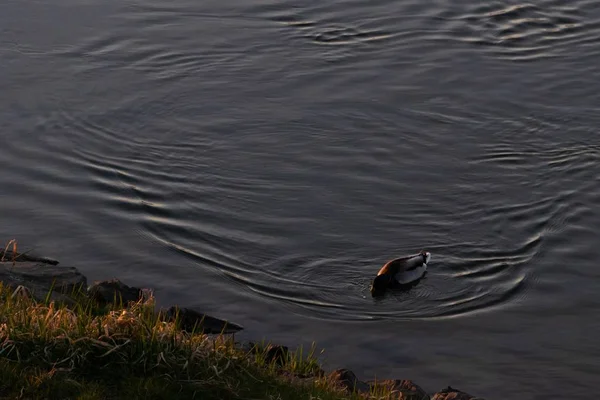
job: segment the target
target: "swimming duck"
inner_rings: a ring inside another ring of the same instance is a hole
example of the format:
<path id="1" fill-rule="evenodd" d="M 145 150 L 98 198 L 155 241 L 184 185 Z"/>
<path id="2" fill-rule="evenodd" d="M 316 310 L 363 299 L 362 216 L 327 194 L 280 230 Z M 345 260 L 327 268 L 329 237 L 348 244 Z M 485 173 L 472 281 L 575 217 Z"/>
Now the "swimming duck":
<path id="1" fill-rule="evenodd" d="M 423 277 L 427 270 L 427 264 L 431 258 L 431 253 L 424 250 L 417 254 L 395 259 L 388 262 L 381 268 L 372 283 L 370 290 L 373 297 L 383 295 L 387 288 L 397 285 L 405 285 L 413 283 L 417 281 Z"/>

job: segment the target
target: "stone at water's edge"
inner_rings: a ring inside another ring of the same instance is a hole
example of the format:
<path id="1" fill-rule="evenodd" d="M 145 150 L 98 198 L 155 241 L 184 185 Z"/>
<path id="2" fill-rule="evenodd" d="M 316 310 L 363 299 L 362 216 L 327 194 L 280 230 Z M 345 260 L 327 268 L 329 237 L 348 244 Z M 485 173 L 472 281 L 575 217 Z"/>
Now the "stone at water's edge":
<path id="1" fill-rule="evenodd" d="M 56 260 L 45 257 L 36 256 L 32 254 L 26 253 L 20 253 L 9 250 L 0 249 L 0 260 L 6 261 L 24 262 L 36 262 L 53 265 L 57 265 L 60 263 Z"/>
<path id="2" fill-rule="evenodd" d="M 329 375 L 329 378 L 335 382 L 336 382 L 349 393 L 355 392 L 362 393 L 368 393 L 370 390 L 370 386 L 366 383 L 359 380 L 353 372 L 347 369 L 342 369 L 333 370 Z"/>
<path id="3" fill-rule="evenodd" d="M 6 286 L 15 289 L 19 286 L 23 286 L 27 288 L 30 294 L 39 301 L 43 301 L 47 296 L 52 289 L 51 300 L 70 302 L 74 301 L 67 296 L 86 287 L 87 281 L 86 277 L 73 267 L 58 266 L 41 262 L 0 262 L 0 281 Z"/>
<path id="4" fill-rule="evenodd" d="M 332 371 L 328 377 L 335 382 L 348 392 L 369 393 L 377 394 L 380 387 L 386 393 L 392 392 L 386 399 L 393 400 L 485 400 L 480 398 L 450 387 L 442 390 L 431 397 L 419 386 L 410 380 L 373 380 L 364 382 L 359 380 L 353 372 L 343 368 Z"/>
<path id="5" fill-rule="evenodd" d="M 419 386 L 410 380 L 376 380 L 366 382 L 372 387 L 384 388 L 392 392 L 390 399 L 403 400 L 430 400 L 430 396 Z"/>
<path id="6" fill-rule="evenodd" d="M 430 400 L 483 400 L 482 398 L 476 397 L 469 394 L 453 388 L 449 386 L 447 388 L 442 390 L 434 395 Z"/>
<path id="7" fill-rule="evenodd" d="M 166 316 L 169 321 L 175 321 L 178 315 L 182 330 L 190 332 L 195 329 L 195 332 L 209 334 L 229 334 L 244 330 L 242 326 L 198 312 L 189 308 L 173 306 L 166 311 Z"/>
<path id="8" fill-rule="evenodd" d="M 261 354 L 264 358 L 265 363 L 269 364 L 274 363 L 278 365 L 284 365 L 287 361 L 289 353 L 289 347 L 281 345 L 269 344 L 265 347 L 260 346 L 253 342 L 249 342 L 244 345 L 243 344 L 241 348 L 248 352 L 256 355 Z"/>
<path id="9" fill-rule="evenodd" d="M 140 289 L 135 287 L 131 287 L 123 283 L 117 279 L 113 279 L 111 280 L 93 282 L 95 283 L 88 288 L 88 295 L 102 305 L 104 305 L 116 302 L 116 303 L 126 305 L 131 302 L 138 302 L 143 296 L 143 291 Z"/>

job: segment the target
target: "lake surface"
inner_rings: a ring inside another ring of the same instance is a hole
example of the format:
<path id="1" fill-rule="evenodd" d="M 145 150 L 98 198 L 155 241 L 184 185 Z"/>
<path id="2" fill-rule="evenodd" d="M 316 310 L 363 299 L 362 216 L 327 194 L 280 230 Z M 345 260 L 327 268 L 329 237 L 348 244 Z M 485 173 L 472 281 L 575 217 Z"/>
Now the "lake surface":
<path id="1" fill-rule="evenodd" d="M 600 373 L 600 266 L 600 138 L 600 4 L 593 1 L 351 1 L 70 1 L 8 1 L 0 4 L 0 161 L 1 241 L 16 238 L 22 247 L 77 267 L 92 280 L 117 277 L 129 284 L 154 288 L 159 303 L 191 306 L 245 326 L 241 339 L 267 338 L 292 346 L 316 341 L 324 351 L 327 368 L 349 367 L 363 378 L 411 378 L 431 392 L 449 385 L 489 399 L 589 398 Z M 385 261 L 423 249 L 433 252 L 428 276 L 412 290 L 373 301 L 368 291 L 370 281 Z"/>

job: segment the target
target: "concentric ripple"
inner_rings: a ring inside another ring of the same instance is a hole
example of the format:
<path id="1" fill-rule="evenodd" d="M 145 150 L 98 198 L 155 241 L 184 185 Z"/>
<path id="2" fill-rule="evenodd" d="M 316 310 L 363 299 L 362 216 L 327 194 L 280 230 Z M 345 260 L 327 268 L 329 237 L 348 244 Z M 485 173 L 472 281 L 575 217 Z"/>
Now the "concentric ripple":
<path id="1" fill-rule="evenodd" d="M 392 291 L 382 300 L 371 298 L 368 287 L 379 266 L 375 260 L 363 260 L 348 257 L 315 261 L 295 268 L 299 273 L 295 281 L 290 283 L 273 274 L 268 281 L 252 289 L 263 295 L 294 303 L 310 310 L 314 314 L 331 319 L 357 320 L 398 319 L 426 319 L 456 316 L 481 310 L 488 310 L 516 299 L 523 294 L 527 286 L 527 276 L 523 267 L 532 260 L 541 242 L 541 237 L 533 238 L 520 249 L 491 255 L 477 249 L 485 246 L 453 248 L 442 246 L 429 246 L 438 261 L 431 261 L 428 275 L 416 286 L 407 291 Z M 274 288 L 291 287 L 285 293 L 272 291 Z M 319 286 L 306 285 L 301 282 L 317 282 Z M 279 260 L 279 264 L 286 261 L 297 265 L 292 260 Z"/>
<path id="2" fill-rule="evenodd" d="M 600 20 L 591 17 L 594 6 L 593 2 L 583 1 L 568 2 L 557 0 L 545 0 L 534 2 L 524 2 L 496 1 L 477 4 L 473 1 L 461 12 L 455 7 L 442 11 L 436 18 L 443 23 L 440 28 L 446 30 L 455 38 L 463 42 L 480 46 L 500 57 L 516 61 L 526 61 L 559 56 L 568 50 L 569 46 L 586 46 L 600 38 Z"/>

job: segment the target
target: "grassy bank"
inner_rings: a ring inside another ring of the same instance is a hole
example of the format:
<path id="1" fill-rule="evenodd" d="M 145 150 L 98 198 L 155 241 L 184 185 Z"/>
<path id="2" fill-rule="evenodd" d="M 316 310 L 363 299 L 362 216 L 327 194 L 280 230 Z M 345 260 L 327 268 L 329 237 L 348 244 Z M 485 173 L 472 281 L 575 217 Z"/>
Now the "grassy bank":
<path id="1" fill-rule="evenodd" d="M 85 300 L 72 310 L 52 303 L 36 303 L 25 294 L 19 295 L 0 284 L 0 398 L 103 399 L 175 399 L 334 399 L 361 398 L 357 395 L 346 395 L 322 374 L 313 352 L 290 351 L 280 364 L 275 361 L 268 362 L 262 347 L 258 346 L 258 351 L 243 350 L 229 338 L 182 332 L 176 323 L 165 322 L 157 315 L 152 298 L 125 308 L 113 306 L 104 310 Z M 374 397 L 386 397 L 383 393 L 373 393 Z"/>

